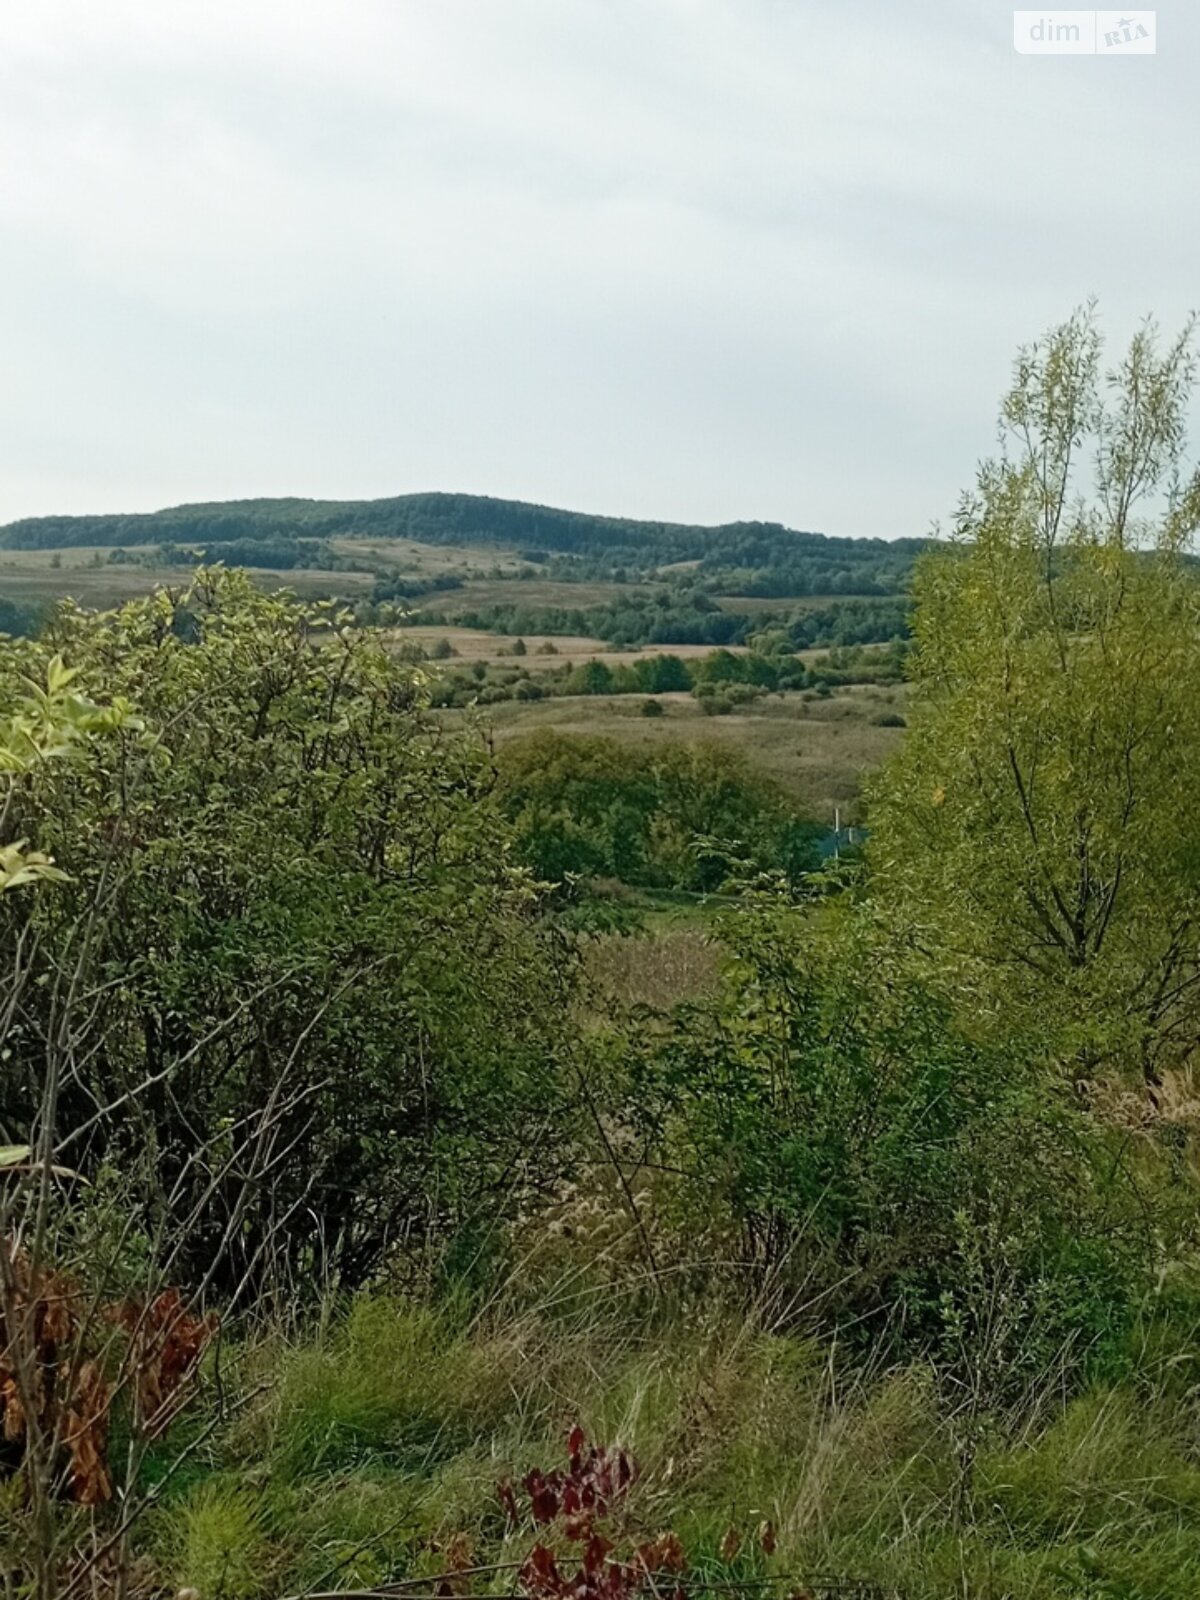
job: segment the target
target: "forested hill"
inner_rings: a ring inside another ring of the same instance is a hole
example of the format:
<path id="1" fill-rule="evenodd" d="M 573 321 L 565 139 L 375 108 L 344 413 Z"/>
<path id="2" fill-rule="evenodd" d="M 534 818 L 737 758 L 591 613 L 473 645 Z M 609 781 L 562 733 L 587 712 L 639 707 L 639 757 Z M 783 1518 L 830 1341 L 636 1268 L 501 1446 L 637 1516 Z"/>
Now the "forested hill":
<path id="1" fill-rule="evenodd" d="M 775 523 L 741 522 L 710 527 L 602 516 L 489 497 L 447 493 L 421 493 L 368 501 L 329 501 L 283 498 L 186 505 L 152 513 L 26 518 L 0 528 L 0 548 L 28 550 L 209 541 L 267 541 L 340 538 L 407 539 L 446 545 L 489 543 L 518 548 L 535 558 L 538 552 L 578 556 L 640 568 L 690 560 L 721 568 L 770 569 L 811 561 L 821 567 L 864 572 L 877 592 L 895 592 L 924 541 L 841 538 L 794 530 Z"/>

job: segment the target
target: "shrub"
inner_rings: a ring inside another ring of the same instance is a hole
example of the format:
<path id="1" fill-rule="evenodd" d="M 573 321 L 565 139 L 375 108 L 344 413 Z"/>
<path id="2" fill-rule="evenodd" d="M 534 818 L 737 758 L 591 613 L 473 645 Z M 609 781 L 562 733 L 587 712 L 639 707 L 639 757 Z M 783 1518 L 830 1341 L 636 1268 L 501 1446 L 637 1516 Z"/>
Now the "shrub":
<path id="1" fill-rule="evenodd" d="M 91 745 L 78 763 L 41 764 L 13 794 L 8 824 L 53 855 L 69 878 L 33 900 L 0 896 L 0 955 L 11 969 L 24 948 L 37 949 L 19 1026 L 5 1038 L 5 1123 L 27 1129 L 36 1116 L 59 999 L 51 982 L 87 918 L 89 1003 L 80 1012 L 79 1056 L 57 1105 L 62 1135 L 82 1125 L 94 1131 L 71 1148 L 80 1170 L 149 1153 L 164 1197 L 193 1220 L 181 1267 L 206 1272 L 235 1200 L 198 1157 L 270 1109 L 281 1158 L 238 1224 L 249 1255 L 226 1261 L 216 1286 L 252 1288 L 267 1244 L 309 1284 L 335 1269 L 352 1282 L 370 1272 L 399 1228 L 416 1244 L 475 1217 L 493 1226 L 498 1196 L 519 1205 L 509 1166 L 528 1134 L 521 1101 L 542 1119 L 555 1098 L 552 1038 L 561 1036 L 562 966 L 551 932 L 533 918 L 529 880 L 507 861 L 508 827 L 485 799 L 492 777 L 482 743 L 439 732 L 425 714 L 423 680 L 372 633 L 330 628 L 331 615 L 259 593 L 241 573 L 203 572 L 185 593 L 156 595 L 104 616 L 63 609 L 47 643 L 0 645 L 0 684 L 39 676 L 57 646 L 96 696 L 135 705 L 139 721 Z M 111 1101 L 116 1109 L 101 1130 L 94 1112 Z"/>
<path id="2" fill-rule="evenodd" d="M 947 1006 L 915 976 L 903 950 L 878 939 L 857 918 L 837 915 L 821 936 L 790 912 L 773 909 L 734 916 L 723 930 L 736 955 L 728 990 L 714 1003 L 688 1008 L 665 1038 L 643 1043 L 633 1092 L 634 1116 L 647 1135 L 662 1138 L 662 1161 L 682 1174 L 679 1204 L 716 1238 L 740 1239 L 743 1263 L 784 1297 L 801 1292 L 829 1320 L 931 1352 L 989 1388 L 989 1400 L 1014 1392 L 1067 1346 L 1075 1366 L 1122 1339 L 1142 1296 L 1150 1291 L 1169 1212 L 1152 1210 L 1106 1134 L 1054 1082 L 1035 1043 L 983 1048 L 957 1025 Z"/>
<path id="3" fill-rule="evenodd" d="M 795 882 L 816 865 L 816 827 L 799 813 L 781 788 L 736 753 L 710 743 L 638 751 L 614 740 L 545 732 L 507 743 L 500 752 L 497 800 L 513 823 L 522 856 L 541 879 L 560 881 L 569 874 L 610 876 L 635 885 L 712 891 L 734 873 L 779 871 Z"/>

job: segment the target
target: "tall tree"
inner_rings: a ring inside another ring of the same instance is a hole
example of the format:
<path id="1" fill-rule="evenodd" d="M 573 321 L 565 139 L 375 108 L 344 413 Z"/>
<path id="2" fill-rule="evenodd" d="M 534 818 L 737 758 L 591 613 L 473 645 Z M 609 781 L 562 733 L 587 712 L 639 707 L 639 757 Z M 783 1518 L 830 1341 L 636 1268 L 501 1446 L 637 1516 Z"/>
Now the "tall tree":
<path id="1" fill-rule="evenodd" d="M 981 1020 L 1006 1016 L 1055 1027 L 1066 1058 L 1085 1067 L 1135 1045 L 1152 1079 L 1167 1050 L 1187 1051 L 1195 1042 L 1200 961 L 1200 591 L 1188 547 L 1200 519 L 1200 475 L 1185 469 L 1187 408 L 1196 373 L 1192 321 L 1165 348 L 1152 321 L 1141 326 L 1116 368 L 1105 372 L 1095 310 L 1089 305 L 1020 353 L 1002 410 L 1000 453 L 980 467 L 976 487 L 960 503 L 955 538 L 923 559 L 916 580 L 915 706 L 908 738 L 874 786 L 870 859 L 883 896 L 902 910 L 934 964 L 968 985 Z"/>

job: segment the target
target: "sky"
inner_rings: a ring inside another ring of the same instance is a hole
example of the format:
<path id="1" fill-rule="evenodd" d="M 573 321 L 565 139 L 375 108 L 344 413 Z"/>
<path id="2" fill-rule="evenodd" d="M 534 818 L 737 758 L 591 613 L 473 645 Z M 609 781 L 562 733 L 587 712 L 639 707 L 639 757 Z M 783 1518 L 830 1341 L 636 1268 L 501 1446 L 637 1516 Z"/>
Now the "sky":
<path id="1" fill-rule="evenodd" d="M 1158 55 L 1124 59 L 1017 54 L 1010 8 L 980 0 L 107 0 L 0 0 L 0 521 L 49 513 L 147 510 L 183 502 L 279 494 L 353 499 L 443 488 L 608 513 L 710 523 L 753 518 L 846 535 L 919 535 L 947 516 L 995 439 L 995 413 L 1016 348 L 1094 293 L 1115 349 L 1148 312 L 1173 331 L 1199 298 L 1200 6 L 1189 0 L 1158 11 Z"/>

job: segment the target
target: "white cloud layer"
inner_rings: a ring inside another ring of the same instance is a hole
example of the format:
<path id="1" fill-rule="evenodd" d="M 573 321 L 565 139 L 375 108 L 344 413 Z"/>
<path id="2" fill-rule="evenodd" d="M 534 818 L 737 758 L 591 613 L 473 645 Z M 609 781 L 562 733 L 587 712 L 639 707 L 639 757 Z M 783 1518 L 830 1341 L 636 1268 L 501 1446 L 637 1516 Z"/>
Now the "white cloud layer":
<path id="1" fill-rule="evenodd" d="M 1200 7 L 1159 10 L 1159 55 L 1131 60 L 1019 56 L 1011 46 L 1011 12 L 990 0 L 869 0 L 820 6 L 798 0 L 336 0 L 0 0 L 0 519 L 56 511 L 143 509 L 184 500 L 290 493 L 352 497 L 441 488 L 510 495 L 578 508 L 703 520 L 758 516 L 838 533 L 912 534 L 947 512 L 984 449 L 1013 348 L 1094 291 L 1117 339 L 1151 309 L 1173 327 L 1196 299 L 1200 237 L 1195 188 Z"/>

